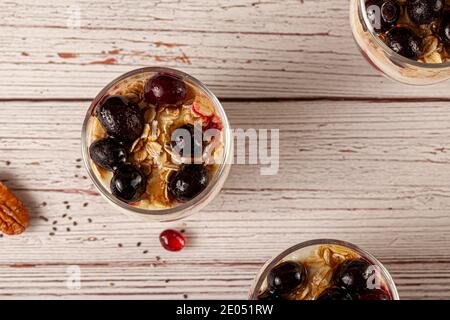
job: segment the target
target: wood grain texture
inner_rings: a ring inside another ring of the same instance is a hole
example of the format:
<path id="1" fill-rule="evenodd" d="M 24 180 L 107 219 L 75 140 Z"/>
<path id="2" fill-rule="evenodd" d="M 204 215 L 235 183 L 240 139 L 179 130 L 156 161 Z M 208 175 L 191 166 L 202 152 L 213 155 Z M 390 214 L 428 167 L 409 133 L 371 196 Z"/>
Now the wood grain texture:
<path id="1" fill-rule="evenodd" d="M 21 237 L 0 237 L 0 298 L 78 298 L 245 298 L 254 276 L 265 261 L 290 245 L 316 238 L 335 238 L 350 241 L 373 253 L 388 267 L 397 283 L 402 298 L 450 298 L 450 259 L 448 247 L 450 240 L 450 172 L 447 168 L 450 161 L 450 106 L 443 102 L 380 103 L 324 100 L 291 102 L 245 102 L 225 103 L 233 128 L 279 128 L 281 137 L 281 159 L 279 176 L 259 176 L 259 166 L 235 165 L 219 197 L 203 211 L 181 222 L 164 224 L 144 222 L 124 216 L 108 205 L 94 190 L 80 161 L 80 130 L 88 102 L 0 102 L 0 180 L 5 181 L 24 201 L 32 216 L 30 229 Z M 189 241 L 188 248 L 177 254 L 167 253 L 159 246 L 158 234 L 167 227 L 185 228 Z M 79 265 L 82 273 L 82 290 L 67 290 L 67 266 Z"/>
<path id="2" fill-rule="evenodd" d="M 139 1 L 133 0 L 69 1 L 47 0 L 38 2 L 30 0 L 4 1 L 0 15 L 1 50 L 0 67 L 0 99 L 90 99 L 108 82 L 123 73 L 139 67 L 161 65 L 179 68 L 199 78 L 212 88 L 217 95 L 224 98 L 293 98 L 328 97 L 363 98 L 449 98 L 448 83 L 416 90 L 386 80 L 370 67 L 360 54 L 352 38 L 348 16 L 348 0 L 285 0 L 281 1 L 249 0 L 173 0 Z M 79 29 L 70 28 L 73 9 L 80 8 L 81 25 Z"/>

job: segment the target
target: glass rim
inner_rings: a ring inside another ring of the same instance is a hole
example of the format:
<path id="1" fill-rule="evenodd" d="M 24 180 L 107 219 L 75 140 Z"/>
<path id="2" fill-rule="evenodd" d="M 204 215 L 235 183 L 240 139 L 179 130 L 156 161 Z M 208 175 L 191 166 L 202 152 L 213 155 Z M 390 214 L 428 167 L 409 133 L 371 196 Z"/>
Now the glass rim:
<path id="1" fill-rule="evenodd" d="M 368 260 L 379 268 L 382 274 L 393 300 L 400 300 L 397 288 L 391 275 L 384 265 L 374 256 L 370 253 L 351 243 L 342 240 L 328 239 L 317 239 L 305 241 L 290 247 L 274 257 L 270 259 L 263 265 L 254 279 L 253 283 L 250 290 L 249 297 L 250 300 L 256 300 L 258 296 L 260 288 L 267 277 L 270 270 L 286 257 L 291 254 L 301 249 L 317 245 L 336 245 L 346 247 L 356 252 Z"/>
<path id="2" fill-rule="evenodd" d="M 433 70 L 443 69 L 450 68 L 450 62 L 436 63 L 425 63 L 408 58 L 401 55 L 397 53 L 385 44 L 385 43 L 378 35 L 374 29 L 366 13 L 366 0 L 352 0 L 358 2 L 358 10 L 360 10 L 360 13 L 364 20 L 365 26 L 372 38 L 377 44 L 380 47 L 387 53 L 394 57 L 402 63 L 409 64 L 419 68 L 423 68 Z"/>
<path id="3" fill-rule="evenodd" d="M 81 143 L 84 164 L 93 183 L 102 196 L 106 197 L 109 201 L 123 210 L 147 217 L 158 218 L 162 221 L 176 221 L 189 215 L 191 209 L 202 203 L 215 191 L 215 187 L 220 183 L 222 177 L 228 174 L 233 145 L 232 140 L 230 123 L 222 105 L 218 99 L 207 86 L 202 83 L 201 81 L 186 73 L 173 68 L 163 67 L 144 67 L 127 72 L 118 77 L 113 80 L 101 90 L 93 100 L 86 113 L 82 128 Z M 180 77 L 203 90 L 211 101 L 219 114 L 224 126 L 224 153 L 223 160 L 206 189 L 204 190 L 192 200 L 172 208 L 164 209 L 146 209 L 134 207 L 116 198 L 99 180 L 97 176 L 93 171 L 90 164 L 89 147 L 87 142 L 89 121 L 97 104 L 114 85 L 123 80 L 141 73 L 168 73 Z"/>

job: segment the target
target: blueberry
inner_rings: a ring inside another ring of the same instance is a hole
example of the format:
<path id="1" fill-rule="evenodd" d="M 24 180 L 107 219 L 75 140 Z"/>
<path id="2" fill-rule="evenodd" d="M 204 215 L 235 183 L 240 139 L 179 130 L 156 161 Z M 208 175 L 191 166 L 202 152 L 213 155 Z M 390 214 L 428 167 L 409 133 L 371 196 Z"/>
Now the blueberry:
<path id="1" fill-rule="evenodd" d="M 372 290 L 367 290 L 359 294 L 358 299 L 359 300 L 364 300 L 369 301 L 376 300 L 392 300 L 392 299 L 389 293 L 383 290 L 379 289 L 374 289 Z"/>
<path id="2" fill-rule="evenodd" d="M 351 292 L 359 292 L 365 290 L 367 287 L 369 280 L 373 273 L 371 270 L 370 265 L 367 261 L 358 259 L 345 262 L 339 266 L 335 273 L 333 277 L 333 281 L 336 286 L 345 288 Z"/>
<path id="3" fill-rule="evenodd" d="M 284 262 L 278 265 L 271 270 L 268 276 L 268 287 L 271 292 L 278 294 L 282 294 L 293 293 L 293 291 L 297 289 L 305 282 L 306 278 L 306 271 L 305 267 L 301 264 L 295 262 L 287 261 L 289 262 Z"/>
<path id="4" fill-rule="evenodd" d="M 92 160 L 99 166 L 107 170 L 113 171 L 126 162 L 127 158 L 127 152 L 125 148 L 119 143 L 115 140 L 111 138 L 105 138 L 96 141 L 92 143 L 89 149 L 89 153 Z"/>
<path id="5" fill-rule="evenodd" d="M 146 190 L 146 178 L 144 174 L 134 166 L 130 164 L 125 164 L 117 169 L 115 172 L 110 185 L 112 194 L 121 200 L 128 203 L 135 202 L 139 200 Z"/>
<path id="6" fill-rule="evenodd" d="M 440 18 L 443 12 L 445 4 L 444 0 L 407 0 L 407 11 L 409 16 L 412 21 L 418 25 L 430 24 Z"/>
<path id="7" fill-rule="evenodd" d="M 321 294 L 317 299 L 317 301 L 346 301 L 353 300 L 352 295 L 349 294 L 345 288 L 336 287 L 332 287 L 327 289 L 323 292 Z"/>
<path id="8" fill-rule="evenodd" d="M 182 80 L 175 76 L 167 74 L 158 74 L 147 82 L 145 86 L 145 98 L 148 102 L 158 106 L 161 105 L 178 105 L 182 103 L 185 98 L 187 94 L 187 89 L 186 85 Z"/>
<path id="9" fill-rule="evenodd" d="M 417 59 L 422 53 L 422 42 L 420 38 L 410 29 L 406 27 L 395 27 L 386 33 L 386 42 L 387 46 L 391 48 L 395 52 L 407 58 L 413 59 Z"/>
<path id="10" fill-rule="evenodd" d="M 398 3 L 394 0 L 370 0 L 366 2 L 366 8 L 367 16 L 376 32 L 385 31 L 395 26 L 398 21 L 400 17 L 401 9 Z"/>
<path id="11" fill-rule="evenodd" d="M 382 19 L 385 24 L 385 28 L 388 28 L 394 26 L 397 22 L 399 20 L 401 11 L 400 7 L 396 1 L 394 0 L 388 0 L 383 3 L 381 9 L 381 15 Z"/>
<path id="12" fill-rule="evenodd" d="M 122 142 L 127 143 L 131 143 L 141 136 L 144 126 L 144 118 L 142 113 L 138 106 L 135 105 L 122 96 L 110 96 L 99 104 L 96 110 L 97 117 L 102 125 L 109 135 Z"/>
<path id="13" fill-rule="evenodd" d="M 191 200 L 201 193 L 208 186 L 210 179 L 210 175 L 208 169 L 202 165 L 193 164 L 183 166 L 178 172 L 172 174 L 169 178 L 168 190 L 172 197 L 181 202 L 186 202 Z"/>
<path id="14" fill-rule="evenodd" d="M 173 151 L 179 153 L 182 157 L 187 156 L 188 152 L 187 153 L 188 144 L 185 140 L 185 136 L 189 134 L 190 140 L 190 156 L 196 156 L 197 149 L 201 156 L 202 149 L 202 145 L 201 132 L 200 133 L 200 139 L 196 139 L 195 133 L 196 133 L 194 125 L 188 124 L 175 130 L 172 136 L 173 141 L 171 142 Z"/>
<path id="15" fill-rule="evenodd" d="M 450 12 L 447 12 L 440 26 L 439 33 L 441 40 L 444 44 L 449 45 L 450 45 Z"/>

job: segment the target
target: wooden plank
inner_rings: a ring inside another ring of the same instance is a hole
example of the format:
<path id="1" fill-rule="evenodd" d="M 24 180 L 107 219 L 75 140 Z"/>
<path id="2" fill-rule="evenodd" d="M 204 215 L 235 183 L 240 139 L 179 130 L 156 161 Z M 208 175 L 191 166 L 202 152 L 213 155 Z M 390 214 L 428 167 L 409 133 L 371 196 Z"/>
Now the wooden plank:
<path id="1" fill-rule="evenodd" d="M 0 99 L 90 99 L 111 80 L 123 73 L 143 66 L 168 66 L 181 69 L 197 77 L 209 85 L 218 96 L 225 98 L 281 98 L 338 97 L 371 99 L 376 98 L 416 98 L 421 97 L 449 99 L 448 83 L 414 90 L 409 87 L 393 83 L 377 74 L 363 59 L 353 41 L 348 20 L 348 4 L 340 0 L 304 1 L 294 0 L 272 1 L 235 0 L 137 1 L 102 0 L 94 2 L 86 0 L 68 1 L 47 0 L 38 3 L 29 0 L 3 2 L 0 14 L 0 44 L 2 55 L 0 62 Z M 73 9 L 80 8 L 81 29 L 70 28 Z"/>
<path id="2" fill-rule="evenodd" d="M 281 161 L 279 174 L 275 176 L 259 176 L 259 166 L 235 165 L 222 193 L 202 212 L 180 222 L 162 224 L 145 222 L 122 215 L 98 196 L 86 175 L 80 159 L 80 135 L 81 125 L 88 102 L 0 102 L 0 180 L 5 181 L 24 201 L 32 214 L 31 227 L 22 237 L 0 237 L 0 297 L 35 297 L 156 298 L 245 298 L 254 276 L 265 261 L 290 245 L 313 238 L 336 238 L 353 242 L 375 254 L 391 271 L 397 283 L 402 298 L 450 298 L 450 257 L 448 251 L 450 240 L 450 174 L 446 167 L 449 163 L 450 111 L 447 103 L 439 102 L 381 103 L 324 101 L 246 103 L 224 103 L 234 128 L 280 128 Z M 184 251 L 174 254 L 164 251 L 159 245 L 158 234 L 167 227 L 184 228 L 190 243 Z M 66 288 L 67 267 L 78 264 L 82 272 L 82 289 L 74 290 Z"/>

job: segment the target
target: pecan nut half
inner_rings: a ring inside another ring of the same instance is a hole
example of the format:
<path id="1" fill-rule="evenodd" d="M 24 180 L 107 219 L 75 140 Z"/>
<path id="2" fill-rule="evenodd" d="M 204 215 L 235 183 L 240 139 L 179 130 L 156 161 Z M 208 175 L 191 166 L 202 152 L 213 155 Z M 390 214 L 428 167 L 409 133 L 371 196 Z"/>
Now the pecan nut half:
<path id="1" fill-rule="evenodd" d="M 0 182 L 0 231 L 8 235 L 16 235 L 24 232 L 29 223 L 29 219 L 27 211 L 22 203 L 4 184 Z"/>

